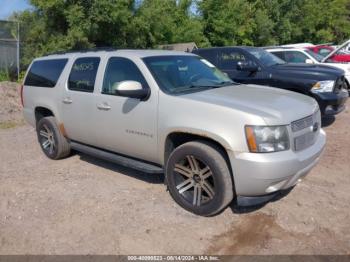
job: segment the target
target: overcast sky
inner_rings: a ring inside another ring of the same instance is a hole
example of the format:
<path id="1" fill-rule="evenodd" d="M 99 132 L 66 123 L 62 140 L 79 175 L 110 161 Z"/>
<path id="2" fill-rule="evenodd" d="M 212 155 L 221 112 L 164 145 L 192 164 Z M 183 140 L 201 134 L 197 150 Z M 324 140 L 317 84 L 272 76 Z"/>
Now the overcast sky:
<path id="1" fill-rule="evenodd" d="M 15 11 L 22 11 L 28 8 L 30 8 L 30 6 L 27 0 L 0 0 L 0 20 L 2 19 L 6 19 Z"/>

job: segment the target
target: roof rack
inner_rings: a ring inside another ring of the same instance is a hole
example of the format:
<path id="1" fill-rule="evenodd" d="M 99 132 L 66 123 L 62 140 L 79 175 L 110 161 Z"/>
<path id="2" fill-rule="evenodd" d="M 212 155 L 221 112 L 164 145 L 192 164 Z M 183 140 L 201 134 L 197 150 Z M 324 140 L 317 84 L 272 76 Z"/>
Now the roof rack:
<path id="1" fill-rule="evenodd" d="M 105 51 L 112 52 L 110 51 L 115 51 L 119 50 L 113 47 L 93 47 L 95 48 L 81 49 L 74 49 L 58 51 L 50 53 L 45 54 L 45 56 L 54 55 L 66 54 L 73 53 L 83 53 L 90 52 Z"/>

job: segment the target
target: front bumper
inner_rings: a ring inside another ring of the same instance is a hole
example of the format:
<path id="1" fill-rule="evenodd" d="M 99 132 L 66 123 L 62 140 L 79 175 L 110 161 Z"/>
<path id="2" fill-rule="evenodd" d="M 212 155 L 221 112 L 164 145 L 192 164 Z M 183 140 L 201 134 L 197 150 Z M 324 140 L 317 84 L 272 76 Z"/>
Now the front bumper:
<path id="1" fill-rule="evenodd" d="M 313 94 L 319 105 L 321 112 L 322 115 L 333 115 L 337 114 L 341 112 L 345 109 L 345 104 L 348 98 L 349 94 L 347 90 L 343 89 L 339 91 L 339 93 L 330 92 L 320 93 L 315 93 Z"/>
<path id="2" fill-rule="evenodd" d="M 326 140 L 326 135 L 324 131 L 320 130 L 319 136 L 314 144 L 308 148 L 299 152 L 295 152 L 291 150 L 281 152 L 269 153 L 240 153 L 228 152 L 232 168 L 236 192 L 237 196 L 244 196 L 249 197 L 254 196 L 262 196 L 292 187 L 316 165 L 325 146 Z"/>

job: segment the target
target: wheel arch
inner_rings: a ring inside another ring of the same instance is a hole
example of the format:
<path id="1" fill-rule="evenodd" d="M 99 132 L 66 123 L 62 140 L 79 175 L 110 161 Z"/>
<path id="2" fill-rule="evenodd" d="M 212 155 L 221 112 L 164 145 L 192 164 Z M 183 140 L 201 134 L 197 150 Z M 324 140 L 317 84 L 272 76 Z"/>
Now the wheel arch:
<path id="1" fill-rule="evenodd" d="M 227 152 L 229 145 L 223 138 L 221 141 L 209 135 L 186 131 L 173 131 L 166 135 L 163 148 L 164 149 L 163 154 L 163 162 L 165 166 L 170 155 L 173 150 L 179 146 L 185 143 L 192 141 L 203 141 L 208 143 L 212 145 L 222 153 L 226 161 L 228 166 L 231 173 L 232 174 L 230 159 Z"/>
<path id="2" fill-rule="evenodd" d="M 48 117 L 50 116 L 55 117 L 56 120 L 60 131 L 66 138 L 67 136 L 67 135 L 63 124 L 58 117 L 58 115 L 56 111 L 51 109 L 49 106 L 43 105 L 37 105 L 34 109 L 35 121 L 35 125 L 37 125 L 40 120 L 44 117 Z"/>
<path id="3" fill-rule="evenodd" d="M 54 110 L 52 110 L 45 106 L 36 106 L 34 110 L 36 123 L 37 123 L 44 117 L 52 116 L 55 117 L 55 115 L 53 111 Z"/>

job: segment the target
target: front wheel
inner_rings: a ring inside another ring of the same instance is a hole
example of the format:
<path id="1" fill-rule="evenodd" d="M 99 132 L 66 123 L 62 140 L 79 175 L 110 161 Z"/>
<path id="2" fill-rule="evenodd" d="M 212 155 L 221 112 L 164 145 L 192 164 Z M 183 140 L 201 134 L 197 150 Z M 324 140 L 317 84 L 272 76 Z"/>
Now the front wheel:
<path id="1" fill-rule="evenodd" d="M 232 201 L 234 194 L 232 179 L 227 163 L 222 153 L 216 146 L 206 142 L 188 142 L 175 149 L 171 154 L 168 160 L 166 168 L 166 177 L 168 188 L 173 199 L 183 208 L 193 213 L 204 216 L 209 216 L 214 215 L 222 210 Z"/>

